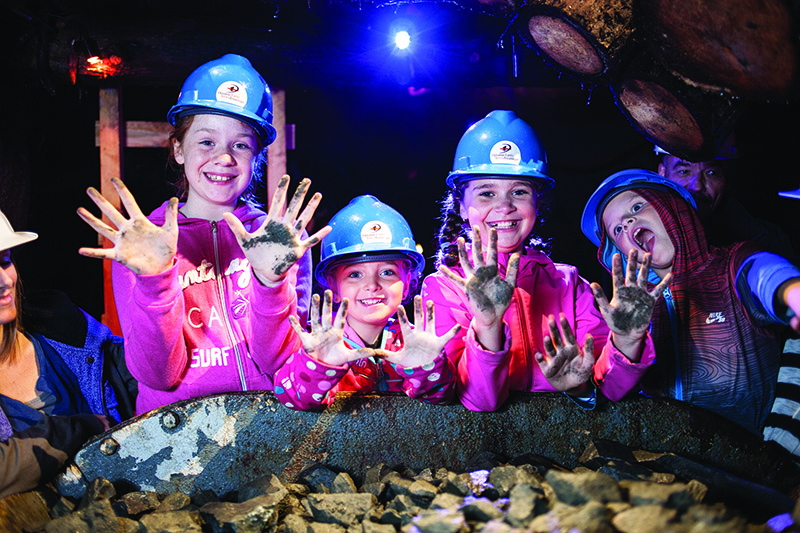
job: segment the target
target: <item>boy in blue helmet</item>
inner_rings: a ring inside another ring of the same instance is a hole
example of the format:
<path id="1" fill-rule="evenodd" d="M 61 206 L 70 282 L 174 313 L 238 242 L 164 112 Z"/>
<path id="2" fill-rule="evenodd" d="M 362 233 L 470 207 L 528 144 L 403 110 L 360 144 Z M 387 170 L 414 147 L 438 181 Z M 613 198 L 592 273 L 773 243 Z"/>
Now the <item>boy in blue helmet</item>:
<path id="1" fill-rule="evenodd" d="M 582 231 L 599 247 L 598 257 L 607 270 L 620 251 L 635 250 L 652 254 L 650 281 L 655 283 L 669 274 L 674 278 L 662 301 L 658 302 L 654 311 L 652 332 L 658 359 L 641 382 L 644 392 L 678 399 L 716 412 L 759 434 L 773 402 L 781 352 L 780 325 L 790 324 L 798 329 L 796 313 L 800 311 L 800 271 L 785 259 L 763 251 L 755 242 L 742 242 L 719 248 L 708 245 L 690 193 L 677 184 L 650 171 L 634 169 L 616 173 L 605 180 L 591 196 L 583 212 Z"/>
<path id="2" fill-rule="evenodd" d="M 373 196 L 365 195 L 354 199 L 330 220 L 331 231 L 322 241 L 321 260 L 316 269 L 316 280 L 326 288 L 320 314 L 320 297 L 315 294 L 312 299 L 310 331 L 306 331 L 294 316 L 290 320 L 303 345 L 276 374 L 275 395 L 289 408 L 302 410 L 319 409 L 331 404 L 337 391 L 403 391 L 411 397 L 428 403 L 443 404 L 450 402 L 454 394 L 455 373 L 443 351 L 444 345 L 459 331 L 456 326 L 440 338 L 434 334 L 434 311 L 432 303 L 428 302 L 426 319 L 423 323 L 422 299 L 417 295 L 414 299 L 415 329 L 409 322 L 402 304 L 415 290 L 424 266 L 424 257 L 418 252 L 410 227 L 401 214 Z M 333 317 L 334 302 L 340 305 Z M 398 321 L 391 320 L 397 312 Z"/>
<path id="3" fill-rule="evenodd" d="M 111 227 L 81 207 L 79 215 L 114 246 L 110 249 L 81 248 L 80 254 L 112 260 L 114 294 L 124 339 L 127 366 L 139 382 L 137 414 L 177 401 L 213 393 L 272 389 L 274 373 L 297 341 L 288 322 L 289 314 L 307 315 L 311 284 L 311 257 L 304 253 L 327 233 L 327 227 L 306 240 L 304 230 L 322 196 L 315 194 L 301 213 L 301 207 L 310 183 L 303 179 L 287 207 L 288 175 L 281 178 L 268 214 L 261 210 L 255 198 L 256 186 L 265 165 L 268 145 L 275 139 L 269 86 L 245 57 L 229 54 L 198 67 L 185 81 L 177 102 L 170 110 L 167 118 L 175 128 L 170 135 L 171 160 L 181 173 L 182 199 L 171 198 L 146 218 L 128 189 L 118 180 L 112 181 L 129 216 L 125 216 L 91 187 L 88 194 L 115 227 Z"/>

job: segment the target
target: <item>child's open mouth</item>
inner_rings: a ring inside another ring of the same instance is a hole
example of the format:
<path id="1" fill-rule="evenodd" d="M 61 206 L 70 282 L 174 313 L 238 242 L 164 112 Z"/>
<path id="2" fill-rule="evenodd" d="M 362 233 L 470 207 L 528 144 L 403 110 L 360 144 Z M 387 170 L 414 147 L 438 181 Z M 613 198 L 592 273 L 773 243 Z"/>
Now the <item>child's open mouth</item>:
<path id="1" fill-rule="evenodd" d="M 636 244 L 646 252 L 652 252 L 652 247 L 655 236 L 653 232 L 645 228 L 637 228 L 633 235 L 633 239 Z"/>
<path id="2" fill-rule="evenodd" d="M 358 300 L 360 304 L 367 306 L 376 305 L 382 303 L 384 299 L 382 298 L 370 298 L 368 299 L 360 299 Z"/>

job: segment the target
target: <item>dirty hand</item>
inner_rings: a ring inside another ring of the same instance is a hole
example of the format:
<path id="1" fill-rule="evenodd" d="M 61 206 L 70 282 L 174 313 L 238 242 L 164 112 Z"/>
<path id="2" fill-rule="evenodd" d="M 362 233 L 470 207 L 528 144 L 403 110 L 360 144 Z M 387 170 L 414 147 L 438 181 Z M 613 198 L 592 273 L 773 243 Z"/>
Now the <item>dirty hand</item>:
<path id="1" fill-rule="evenodd" d="M 310 333 L 304 330 L 295 316 L 290 316 L 289 321 L 302 343 L 304 348 L 309 355 L 320 362 L 333 366 L 340 366 L 355 360 L 376 355 L 376 350 L 368 348 L 351 349 L 346 346 L 343 340 L 343 330 L 349 305 L 349 300 L 345 298 L 342 302 L 334 318 L 332 313 L 333 297 L 331 290 L 326 290 L 324 294 L 324 300 L 320 314 L 320 298 L 318 294 L 313 294 L 310 312 Z"/>
<path id="2" fill-rule="evenodd" d="M 615 345 L 628 357 L 638 360 L 638 356 L 623 349 L 623 344 L 632 347 L 637 346 L 645 336 L 650 324 L 653 309 L 658 298 L 668 286 L 672 279 L 672 273 L 667 274 L 656 287 L 648 292 L 647 285 L 647 278 L 651 262 L 651 255 L 647 252 L 639 265 L 637 250 L 630 249 L 626 274 L 623 276 L 621 254 L 614 254 L 612 267 L 613 295 L 610 303 L 599 284 L 593 282 L 591 286 L 596 301 L 607 324 L 614 334 Z"/>
<path id="3" fill-rule="evenodd" d="M 258 279 L 265 285 L 274 286 L 280 283 L 291 268 L 307 250 L 319 242 L 331 231 L 328 225 L 305 240 L 301 240 L 302 233 L 312 217 L 322 197 L 320 193 L 315 193 L 298 218 L 299 212 L 311 182 L 306 178 L 299 184 L 288 206 L 284 210 L 290 177 L 285 174 L 280 180 L 264 223 L 253 233 L 247 232 L 241 222 L 231 213 L 225 213 L 223 216 L 236 236 L 246 257 Z"/>
<path id="4" fill-rule="evenodd" d="M 461 325 L 456 325 L 441 337 L 437 336 L 435 332 L 434 304 L 431 300 L 426 301 L 427 311 L 427 317 L 423 316 L 422 296 L 416 295 L 414 299 L 414 322 L 415 328 L 411 327 L 404 308 L 400 306 L 397 311 L 404 342 L 402 350 L 395 352 L 388 352 L 380 349 L 378 354 L 391 362 L 406 368 L 414 368 L 426 365 L 432 365 L 437 356 L 442 353 L 445 346 L 461 329 Z"/>
<path id="5" fill-rule="evenodd" d="M 94 188 L 90 187 L 86 192 L 89 196 L 116 228 L 110 226 L 84 208 L 78 208 L 78 215 L 98 233 L 113 243 L 113 248 L 80 248 L 79 253 L 84 256 L 105 259 L 113 259 L 127 267 L 135 273 L 143 275 L 154 275 L 165 271 L 171 267 L 176 253 L 178 237 L 177 210 L 178 199 L 174 198 L 170 199 L 166 212 L 164 225 L 159 227 L 148 220 L 141 211 L 133 196 L 120 179 L 112 178 L 112 182 L 129 217 L 127 218 Z"/>
<path id="6" fill-rule="evenodd" d="M 591 379 L 593 365 L 595 361 L 593 339 L 592 335 L 587 335 L 583 348 L 577 344 L 576 338 L 566 317 L 561 312 L 560 317 L 561 332 L 553 315 L 549 315 L 548 322 L 550 335 L 544 337 L 545 355 L 537 351 L 534 355 L 537 362 L 544 375 L 557 391 L 579 394 L 587 382 Z"/>
<path id="7" fill-rule="evenodd" d="M 497 230 L 491 229 L 486 262 L 483 256 L 480 232 L 477 226 L 473 228 L 473 254 L 474 267 L 470 264 L 464 239 L 458 238 L 459 261 L 467 278 L 463 278 L 445 266 L 441 266 L 440 270 L 463 289 L 467 296 L 474 316 L 483 325 L 489 327 L 501 324 L 504 313 L 510 305 L 515 285 L 519 260 L 519 254 L 513 254 L 509 261 L 505 279 L 500 277 L 497 262 Z"/>
<path id="8" fill-rule="evenodd" d="M 794 280 L 796 281 L 790 282 L 784 293 L 784 298 L 787 307 L 793 311 L 794 315 L 790 320 L 790 326 L 796 331 L 800 332 L 800 281 Z"/>

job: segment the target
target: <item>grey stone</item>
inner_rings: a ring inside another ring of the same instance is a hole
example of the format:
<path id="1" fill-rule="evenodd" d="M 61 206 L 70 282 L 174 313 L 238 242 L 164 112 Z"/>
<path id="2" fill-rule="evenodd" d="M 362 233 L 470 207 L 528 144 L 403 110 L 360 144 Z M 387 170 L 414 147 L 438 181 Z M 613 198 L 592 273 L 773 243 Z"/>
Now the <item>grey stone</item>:
<path id="1" fill-rule="evenodd" d="M 117 517 L 117 521 L 119 529 L 119 533 L 144 533 L 145 530 L 143 525 L 138 521 L 123 517 Z"/>
<path id="2" fill-rule="evenodd" d="M 509 503 L 506 515 L 506 520 L 512 525 L 518 527 L 526 527 L 530 522 L 534 518 L 538 515 L 548 512 L 549 508 L 547 502 L 541 490 L 533 485 L 529 484 L 520 484 L 514 486 L 509 495 Z"/>
<path id="3" fill-rule="evenodd" d="M 677 511 L 673 509 L 667 509 L 658 505 L 641 505 L 643 506 L 634 507 L 616 514 L 611 521 L 612 525 L 622 533 L 637 533 L 648 532 L 657 533 L 669 531 L 674 531 L 676 526 L 674 522 L 677 515 Z"/>
<path id="4" fill-rule="evenodd" d="M 412 482 L 408 489 L 409 493 L 413 498 L 430 501 L 435 497 L 438 492 L 437 487 L 425 480 L 418 479 Z"/>
<path id="5" fill-rule="evenodd" d="M 112 483 L 108 480 L 99 476 L 89 484 L 79 505 L 78 508 L 81 509 L 85 508 L 92 504 L 105 500 L 109 500 L 117 494 Z"/>
<path id="6" fill-rule="evenodd" d="M 439 487 L 440 492 L 444 492 L 460 496 L 466 496 L 470 491 L 469 486 L 464 478 L 452 472 L 448 472 L 441 478 L 442 481 Z"/>
<path id="7" fill-rule="evenodd" d="M 482 533 L 511 533 L 515 531 L 513 527 L 506 523 L 501 520 L 492 520 L 487 522 L 481 526 L 480 525 L 476 525 L 475 531 L 478 531 Z"/>
<path id="8" fill-rule="evenodd" d="M 347 527 L 360 521 L 369 510 L 377 505 L 377 500 L 373 494 L 357 493 L 359 494 L 310 494 L 307 499 L 308 506 L 316 522 L 338 524 Z"/>
<path id="9" fill-rule="evenodd" d="M 374 466 L 367 467 L 364 477 L 364 484 L 381 482 L 384 477 L 390 473 L 394 471 L 386 465 L 382 463 Z"/>
<path id="10" fill-rule="evenodd" d="M 555 504 L 550 512 L 536 517 L 527 528 L 532 533 L 551 533 L 555 531 L 562 532 L 579 531 L 583 533 L 613 533 L 614 529 L 610 522 L 610 513 L 605 506 L 597 502 L 590 502 L 585 505 L 574 507 L 560 503 Z"/>
<path id="11" fill-rule="evenodd" d="M 373 494 L 378 499 L 382 498 L 387 488 L 387 484 L 382 482 L 377 482 L 375 483 L 368 483 L 364 484 L 361 488 L 361 492 Z"/>
<path id="12" fill-rule="evenodd" d="M 396 533 L 396 530 L 394 526 L 390 524 L 378 523 L 370 521 L 363 521 L 361 525 L 361 533 Z"/>
<path id="13" fill-rule="evenodd" d="M 623 461 L 609 461 L 595 471 L 605 474 L 618 481 L 631 480 L 635 480 L 650 481 L 660 483 L 671 483 L 675 481 L 675 475 L 671 473 L 666 473 L 656 472 L 639 464 L 636 464 Z M 576 468 L 573 472 L 577 472 Z"/>
<path id="14" fill-rule="evenodd" d="M 464 497 L 449 493 L 438 493 L 431 502 L 429 509 L 446 509 L 454 512 L 458 510 L 464 501 Z"/>
<path id="15" fill-rule="evenodd" d="M 403 524 L 403 519 L 398 511 L 394 509 L 388 508 L 381 513 L 378 522 L 384 524 L 389 524 L 399 529 Z"/>
<path id="16" fill-rule="evenodd" d="M 183 510 L 193 506 L 191 498 L 186 494 L 179 492 L 175 492 L 167 495 L 156 509 L 155 512 L 167 512 Z"/>
<path id="17" fill-rule="evenodd" d="M 294 514 L 288 514 L 278 528 L 278 533 L 308 533 L 310 529 L 308 524 L 301 516 Z"/>
<path id="18" fill-rule="evenodd" d="M 240 487 L 238 491 L 238 501 L 241 503 L 262 495 L 277 493 L 285 495 L 288 491 L 275 474 L 270 473 L 253 480 Z"/>
<path id="19" fill-rule="evenodd" d="M 605 475 L 591 472 L 580 474 L 563 473 L 552 470 L 546 474 L 547 481 L 555 493 L 559 501 L 566 504 L 575 506 L 585 504 L 591 501 L 599 502 L 603 504 L 613 501 L 623 501 L 618 484 L 611 478 Z"/>
<path id="20" fill-rule="evenodd" d="M 158 494 L 152 491 L 137 491 L 123 495 L 121 499 L 127 517 L 137 518 L 143 514 L 155 510 L 160 504 Z"/>
<path id="21" fill-rule="evenodd" d="M 354 494 L 358 492 L 356 485 L 350 475 L 346 473 L 339 473 L 334 479 L 330 487 L 331 493 Z"/>
<path id="22" fill-rule="evenodd" d="M 499 466 L 492 469 L 489 476 L 489 481 L 494 487 L 497 490 L 499 497 L 507 497 L 511 489 L 518 481 L 518 468 L 514 466 L 509 466 Z"/>
<path id="23" fill-rule="evenodd" d="M 69 515 L 48 522 L 44 529 L 48 533 L 61 533 L 65 532 L 76 533 L 117 533 L 119 529 L 118 517 L 115 514 L 108 499 L 102 499 L 93 503 L 88 503 L 85 507 L 81 508 Z"/>
<path id="24" fill-rule="evenodd" d="M 494 519 L 501 519 L 503 516 L 503 512 L 495 506 L 491 500 L 484 498 L 475 498 L 470 501 L 466 501 L 461 510 L 466 519 L 470 521 L 487 522 Z"/>
<path id="25" fill-rule="evenodd" d="M 620 488 L 628 490 L 628 501 L 634 506 L 657 505 L 678 510 L 683 512 L 697 503 L 686 485 L 682 483 L 661 484 L 644 481 L 636 482 L 624 481 L 620 483 Z"/>
<path id="26" fill-rule="evenodd" d="M 277 493 L 258 496 L 242 503 L 217 502 L 207 504 L 201 508 L 200 512 L 206 523 L 210 525 L 213 531 L 230 531 L 259 533 L 265 529 L 277 523 L 279 517 L 280 505 L 284 497 Z"/>
<path id="27" fill-rule="evenodd" d="M 464 517 L 461 513 L 444 510 L 430 510 L 422 513 L 414 519 L 412 523 L 420 533 L 456 533 L 467 530 L 466 522 Z"/>
<path id="28" fill-rule="evenodd" d="M 401 516 L 405 514 L 412 516 L 419 513 L 422 509 L 411 496 L 405 495 L 401 495 L 392 499 L 387 505 L 387 509 L 394 509 L 399 512 Z"/>
<path id="29" fill-rule="evenodd" d="M 346 533 L 348 530 L 340 525 L 329 523 L 315 522 L 309 523 L 309 533 Z"/>
<path id="30" fill-rule="evenodd" d="M 299 480 L 307 484 L 317 493 L 324 493 L 329 492 L 334 480 L 338 474 L 325 466 L 315 463 L 302 471 L 299 475 Z"/>

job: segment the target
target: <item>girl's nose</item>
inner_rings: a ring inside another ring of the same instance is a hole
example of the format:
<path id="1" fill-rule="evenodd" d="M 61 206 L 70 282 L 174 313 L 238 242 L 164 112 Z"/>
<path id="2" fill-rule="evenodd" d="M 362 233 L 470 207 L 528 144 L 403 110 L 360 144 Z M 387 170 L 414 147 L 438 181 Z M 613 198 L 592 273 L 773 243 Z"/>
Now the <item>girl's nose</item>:
<path id="1" fill-rule="evenodd" d="M 509 212 L 515 209 L 512 199 L 508 196 L 500 196 L 499 203 L 497 209 L 505 212 Z"/>
<path id="2" fill-rule="evenodd" d="M 231 165 L 235 164 L 235 159 L 228 150 L 223 150 L 218 156 L 218 160 L 221 164 L 226 165 Z"/>
<path id="3" fill-rule="evenodd" d="M 0 268 L 0 289 L 4 290 L 8 288 L 12 288 L 14 285 L 14 281 L 9 272 L 7 268 Z"/>

